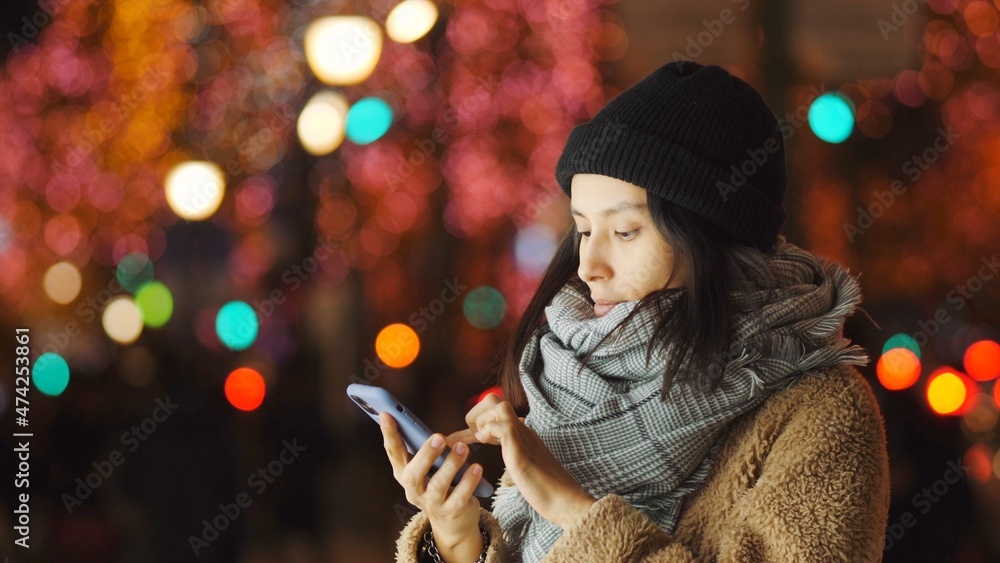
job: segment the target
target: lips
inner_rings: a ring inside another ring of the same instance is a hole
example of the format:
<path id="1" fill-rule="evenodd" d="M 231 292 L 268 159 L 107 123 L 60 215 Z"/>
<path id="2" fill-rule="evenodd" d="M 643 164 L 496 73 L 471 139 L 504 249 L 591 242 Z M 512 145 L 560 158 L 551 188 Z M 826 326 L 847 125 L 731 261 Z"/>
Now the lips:
<path id="1" fill-rule="evenodd" d="M 602 317 L 611 311 L 615 306 L 621 302 L 610 301 L 604 300 L 595 300 L 594 310 L 597 317 Z"/>

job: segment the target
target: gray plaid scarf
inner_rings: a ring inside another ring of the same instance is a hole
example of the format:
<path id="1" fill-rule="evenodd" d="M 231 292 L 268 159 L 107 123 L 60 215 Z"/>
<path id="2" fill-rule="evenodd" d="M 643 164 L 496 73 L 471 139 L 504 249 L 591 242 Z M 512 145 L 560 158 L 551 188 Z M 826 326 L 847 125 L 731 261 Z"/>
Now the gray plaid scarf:
<path id="1" fill-rule="evenodd" d="M 575 479 L 597 499 L 614 492 L 669 533 L 674 529 L 684 497 L 704 484 L 721 441 L 716 439 L 729 422 L 763 402 L 772 392 L 792 386 L 802 374 L 819 375 L 821 369 L 838 363 L 864 365 L 869 359 L 865 351 L 842 337 L 844 320 L 862 300 L 858 284 L 843 267 L 781 239 L 768 261 L 779 285 L 771 302 L 761 304 L 764 291 L 733 295 L 738 310 L 754 310 L 754 314 L 736 314 L 732 349 L 721 357 L 723 379 L 714 391 L 700 390 L 697 385 L 673 384 L 667 402 L 659 400 L 668 354 L 675 353 L 672 346 L 655 351 L 648 366 L 644 354 L 655 327 L 654 309 L 641 310 L 618 338 L 609 337 L 578 375 L 581 358 L 636 307 L 638 300 L 620 304 L 603 317 L 597 318 L 586 296 L 568 283 L 545 309 L 547 323 L 537 329 L 526 346 L 519 366 L 530 409 L 525 421 Z M 561 536 L 562 529 L 541 517 L 525 500 L 516 486 L 497 488 L 491 510 L 501 524 L 510 553 L 517 561 L 538 562 Z M 663 295 L 666 311 L 682 290 Z"/>

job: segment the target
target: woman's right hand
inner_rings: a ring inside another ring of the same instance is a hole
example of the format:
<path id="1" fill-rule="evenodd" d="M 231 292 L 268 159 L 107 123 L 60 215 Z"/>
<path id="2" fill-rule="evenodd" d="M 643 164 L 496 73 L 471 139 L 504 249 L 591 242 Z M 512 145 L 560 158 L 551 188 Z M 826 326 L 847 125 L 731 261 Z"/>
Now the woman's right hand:
<path id="1" fill-rule="evenodd" d="M 396 421 L 388 413 L 380 413 L 379 418 L 384 440 L 384 446 L 393 469 L 394 478 L 403 486 L 407 501 L 416 506 L 427 514 L 436 539 L 457 544 L 463 539 L 479 537 L 480 502 L 473 494 L 482 471 L 480 464 L 472 464 L 451 491 L 451 482 L 468 455 L 469 447 L 462 442 L 456 442 L 440 468 L 428 479 L 427 474 L 445 448 L 446 438 L 438 433 L 433 434 L 420 448 L 411 460 L 399 433 Z M 441 439 L 439 445 L 434 446 L 435 438 Z"/>

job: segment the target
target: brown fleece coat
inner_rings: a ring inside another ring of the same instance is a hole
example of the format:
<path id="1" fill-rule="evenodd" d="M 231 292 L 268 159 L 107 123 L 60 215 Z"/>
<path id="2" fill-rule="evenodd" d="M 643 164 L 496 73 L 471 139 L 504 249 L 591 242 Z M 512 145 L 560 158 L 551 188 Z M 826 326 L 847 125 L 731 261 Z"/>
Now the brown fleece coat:
<path id="1" fill-rule="evenodd" d="M 704 486 L 685 499 L 674 534 L 668 534 L 616 494 L 606 495 L 591 506 L 541 560 L 545 563 L 593 562 L 798 561 L 831 561 L 860 562 L 881 561 L 890 499 L 888 463 L 884 422 L 870 384 L 851 366 L 830 368 L 822 378 L 806 376 L 789 389 L 774 394 L 756 408 L 736 419 L 719 438 L 725 442 Z M 407 523 L 397 541 L 396 563 L 417 563 L 422 536 L 429 522 L 421 511 Z M 498 522 L 488 510 L 481 508 L 481 522 L 491 535 L 487 563 L 509 562 Z M 505 470 L 498 486 L 513 486 Z"/>

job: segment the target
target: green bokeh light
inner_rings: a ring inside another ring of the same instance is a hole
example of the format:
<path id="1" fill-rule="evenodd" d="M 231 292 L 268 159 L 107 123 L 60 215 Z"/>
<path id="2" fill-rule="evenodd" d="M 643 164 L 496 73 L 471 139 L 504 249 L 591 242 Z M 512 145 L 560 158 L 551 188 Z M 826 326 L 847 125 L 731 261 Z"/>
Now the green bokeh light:
<path id="1" fill-rule="evenodd" d="M 32 378 L 37 389 L 44 394 L 54 396 L 62 394 L 69 384 L 69 370 L 67 362 L 58 354 L 47 352 L 37 358 L 32 371 Z"/>
<path id="2" fill-rule="evenodd" d="M 811 104 L 808 114 L 808 121 L 812 130 L 820 139 L 832 143 L 840 143 L 847 139 L 853 130 L 855 118 L 853 104 L 846 96 L 832 91 L 821 95 Z"/>
<path id="3" fill-rule="evenodd" d="M 125 290 L 134 293 L 145 284 L 153 280 L 153 264 L 149 257 L 140 252 L 134 252 L 123 257 L 117 266 L 116 275 L 117 280 Z"/>
<path id="4" fill-rule="evenodd" d="M 136 292 L 135 301 L 142 314 L 144 324 L 152 328 L 159 328 L 166 324 L 172 316 L 173 301 L 171 292 L 162 282 L 154 281 L 144 285 Z"/>
<path id="5" fill-rule="evenodd" d="M 346 118 L 346 136 L 355 143 L 363 145 L 376 141 L 387 132 L 391 124 L 393 115 L 391 107 L 382 99 L 375 97 L 366 97 L 356 102 L 348 111 Z"/>
<path id="6" fill-rule="evenodd" d="M 468 321 L 474 326 L 481 329 L 490 329 L 500 324 L 506 312 L 506 301 L 502 294 L 495 288 L 488 286 L 481 286 L 469 292 L 463 303 L 463 312 Z"/>
<path id="7" fill-rule="evenodd" d="M 231 301 L 223 306 L 219 311 L 216 318 L 216 330 L 220 341 L 231 350 L 243 350 L 249 347 L 256 339 L 259 327 L 257 314 L 247 303 L 240 301 Z"/>
<path id="8" fill-rule="evenodd" d="M 898 333 L 889 338 L 885 343 L 883 347 L 882 354 L 884 354 L 888 351 L 895 348 L 905 348 L 913 352 L 919 360 L 921 356 L 921 351 L 919 346 L 915 339 L 904 333 Z"/>

